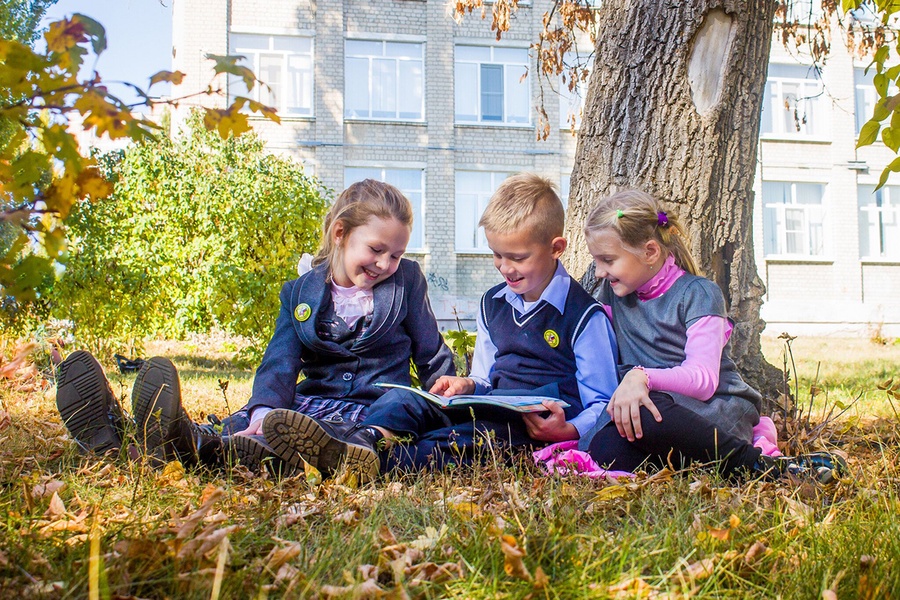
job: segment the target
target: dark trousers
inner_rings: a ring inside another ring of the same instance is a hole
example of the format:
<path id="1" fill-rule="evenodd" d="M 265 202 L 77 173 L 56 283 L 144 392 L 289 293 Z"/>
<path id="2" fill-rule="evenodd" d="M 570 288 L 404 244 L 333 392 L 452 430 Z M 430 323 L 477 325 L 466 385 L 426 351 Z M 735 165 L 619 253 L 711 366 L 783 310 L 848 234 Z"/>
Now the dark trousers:
<path id="1" fill-rule="evenodd" d="M 678 404 L 667 394 L 652 392 L 651 398 L 662 416 L 662 422 L 656 422 L 652 414 L 644 407 L 640 408 L 641 425 L 643 430 L 643 437 L 630 442 L 619 434 L 613 421 L 601 429 L 590 442 L 589 453 L 600 466 L 616 470 L 633 471 L 643 464 L 649 464 L 662 468 L 670 463 L 676 468 L 682 468 L 694 463 L 706 463 L 718 461 L 718 469 L 723 475 L 733 476 L 743 469 L 751 469 L 761 454 L 761 450 L 729 433 L 723 432 L 707 419 Z"/>
<path id="2" fill-rule="evenodd" d="M 416 394 L 403 390 L 391 389 L 371 406 L 363 426 L 377 426 L 392 432 L 401 439 L 380 453 L 382 473 L 395 469 L 409 470 L 471 464 L 481 457 L 488 458 L 492 456 L 491 448 L 500 453 L 504 460 L 510 456 L 509 450 L 532 445 L 520 415 L 512 411 L 484 405 L 451 409 L 444 409 Z"/>

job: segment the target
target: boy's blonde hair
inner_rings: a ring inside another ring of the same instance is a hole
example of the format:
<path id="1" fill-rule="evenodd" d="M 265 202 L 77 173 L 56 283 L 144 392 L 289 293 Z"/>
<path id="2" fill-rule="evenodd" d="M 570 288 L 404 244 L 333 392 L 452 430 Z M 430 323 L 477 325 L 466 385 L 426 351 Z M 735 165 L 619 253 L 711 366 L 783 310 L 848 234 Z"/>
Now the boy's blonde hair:
<path id="1" fill-rule="evenodd" d="M 618 234 L 626 248 L 636 252 L 642 245 L 651 240 L 655 240 L 666 250 L 673 255 L 678 266 L 695 276 L 701 274 L 689 250 L 684 231 L 675 216 L 665 212 L 657 198 L 648 193 L 637 190 L 622 190 L 602 199 L 589 213 L 585 225 L 585 234 L 588 239 L 603 229 L 611 229 Z"/>
<path id="2" fill-rule="evenodd" d="M 342 192 L 325 216 L 323 234 L 318 251 L 312 262 L 313 267 L 327 263 L 330 273 L 339 248 L 334 241 L 334 233 L 337 223 L 342 223 L 345 238 L 354 229 L 367 223 L 372 216 L 384 219 L 394 219 L 411 229 L 413 220 L 413 209 L 408 199 L 395 186 L 372 179 L 366 179 L 352 184 Z"/>
<path id="3" fill-rule="evenodd" d="M 532 173 L 519 173 L 505 179 L 492 196 L 479 222 L 485 230 L 502 234 L 508 234 L 527 227 L 533 236 L 542 242 L 548 242 L 563 235 L 565 217 L 564 208 L 553 184 L 547 179 Z"/>

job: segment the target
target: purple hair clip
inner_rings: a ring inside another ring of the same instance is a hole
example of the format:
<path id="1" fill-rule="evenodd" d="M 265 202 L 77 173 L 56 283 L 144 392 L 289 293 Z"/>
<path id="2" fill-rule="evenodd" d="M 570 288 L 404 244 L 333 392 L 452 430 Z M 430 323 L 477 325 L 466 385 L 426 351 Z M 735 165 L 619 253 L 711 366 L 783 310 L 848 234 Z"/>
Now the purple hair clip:
<path id="1" fill-rule="evenodd" d="M 657 214 L 658 224 L 659 227 L 664 228 L 668 226 L 669 224 L 667 213 L 663 211 L 659 211 Z"/>

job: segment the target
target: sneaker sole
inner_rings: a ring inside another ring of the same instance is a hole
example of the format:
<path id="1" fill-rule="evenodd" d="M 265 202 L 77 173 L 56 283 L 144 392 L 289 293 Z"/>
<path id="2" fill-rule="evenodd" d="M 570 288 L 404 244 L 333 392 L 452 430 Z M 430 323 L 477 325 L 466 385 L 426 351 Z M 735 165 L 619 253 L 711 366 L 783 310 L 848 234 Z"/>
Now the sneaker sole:
<path id="1" fill-rule="evenodd" d="M 358 474 L 360 485 L 376 480 L 379 473 L 379 458 L 372 449 L 335 439 L 312 418 L 298 412 L 282 409 L 278 409 L 269 413 L 263 421 L 263 433 L 276 455 L 292 468 L 302 469 L 301 459 L 320 471 L 325 478 L 333 474 L 343 465 L 349 471 Z"/>
<path id="2" fill-rule="evenodd" d="M 266 468 L 272 474 L 278 476 L 288 476 L 283 462 L 267 445 L 256 438 L 244 435 L 232 435 L 228 440 L 228 446 L 239 464 L 245 467 L 251 472 L 258 473 L 262 468 Z"/>
<path id="3" fill-rule="evenodd" d="M 56 400 L 57 408 L 67 429 L 72 437 L 82 450 L 100 454 L 121 448 L 122 440 L 121 434 L 110 421 L 109 413 L 117 409 L 117 402 L 111 392 L 101 366 L 92 355 L 84 351 L 75 351 L 59 365 L 57 375 L 58 386 Z"/>
<path id="4" fill-rule="evenodd" d="M 132 395 L 133 401 L 133 414 L 136 422 L 137 432 L 136 437 L 140 448 L 146 455 L 165 462 L 179 458 L 177 452 L 171 446 L 173 432 L 177 430 L 178 421 L 181 417 L 181 402 L 180 385 L 175 367 L 169 360 L 155 356 L 149 360 L 141 370 L 135 382 Z"/>

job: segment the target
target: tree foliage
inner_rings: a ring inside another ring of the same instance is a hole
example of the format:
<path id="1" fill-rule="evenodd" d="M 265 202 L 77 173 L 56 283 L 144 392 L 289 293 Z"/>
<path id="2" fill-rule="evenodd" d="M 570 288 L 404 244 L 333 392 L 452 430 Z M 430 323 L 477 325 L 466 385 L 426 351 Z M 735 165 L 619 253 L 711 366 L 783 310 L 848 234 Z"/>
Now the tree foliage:
<path id="1" fill-rule="evenodd" d="M 57 2 L 57 0 L 0 0 L 0 38 L 12 40 L 28 44 L 36 39 L 40 22 L 49 7 Z"/>
<path id="2" fill-rule="evenodd" d="M 104 338 L 120 344 L 154 334 L 176 336 L 218 328 L 250 338 L 257 349 L 271 337 L 281 284 L 294 276 L 300 254 L 315 250 L 328 195 L 293 160 L 265 153 L 262 141 L 255 134 L 224 139 L 204 128 L 202 115 L 194 113 L 179 136 L 163 136 L 129 147 L 120 158 L 104 158 L 116 188 L 108 202 L 77 202 L 68 220 L 70 248 L 65 271 L 53 289 L 55 315 L 75 321 L 77 336 L 97 349 Z"/>
<path id="3" fill-rule="evenodd" d="M 134 105 L 129 105 L 109 92 L 96 72 L 84 77 L 79 72 L 87 57 L 100 55 L 106 48 L 105 30 L 97 21 L 80 14 L 50 24 L 44 36 L 47 50 L 39 52 L 28 45 L 27 30 L 37 12 L 33 11 L 29 22 L 24 7 L 44 6 L 45 2 L 9 2 L 2 4 L 8 27 L 21 33 L 0 38 L 0 130 L 11 132 L 0 139 L 0 266 L 0 296 L 27 301 L 37 299 L 38 290 L 64 252 L 66 241 L 65 221 L 77 201 L 99 201 L 112 194 L 113 184 L 106 179 L 94 160 L 81 155 L 76 136 L 67 128 L 68 115 L 79 112 L 86 130 L 115 139 L 146 140 L 159 130 L 156 124 L 133 113 Z M 274 121 L 279 120 L 273 109 L 239 96 L 230 106 L 222 109 L 205 109 L 204 123 L 223 137 L 249 130 L 246 108 Z M 258 82 L 252 72 L 237 63 L 237 57 L 214 57 L 215 72 L 241 76 L 249 90 Z M 151 77 L 151 85 L 164 81 L 181 81 L 183 73 L 163 71 Z M 161 103 L 136 86 L 132 86 L 146 106 Z M 164 101 L 174 104 L 178 99 Z"/>

